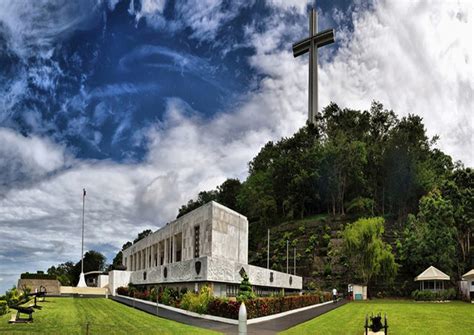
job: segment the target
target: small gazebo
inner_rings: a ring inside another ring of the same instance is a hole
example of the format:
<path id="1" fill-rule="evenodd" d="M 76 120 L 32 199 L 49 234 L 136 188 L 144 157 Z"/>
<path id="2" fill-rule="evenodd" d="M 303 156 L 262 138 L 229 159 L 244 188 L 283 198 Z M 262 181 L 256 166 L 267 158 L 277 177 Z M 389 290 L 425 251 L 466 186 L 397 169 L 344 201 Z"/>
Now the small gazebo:
<path id="1" fill-rule="evenodd" d="M 433 266 L 432 265 L 415 278 L 415 281 L 420 281 L 420 290 L 424 290 L 435 291 L 444 290 L 444 282 L 450 280 L 449 276 Z"/>
<path id="2" fill-rule="evenodd" d="M 465 296 L 472 300 L 474 300 L 474 269 L 471 269 L 469 272 L 465 273 L 462 277 L 462 281 L 460 285 L 462 291 Z"/>

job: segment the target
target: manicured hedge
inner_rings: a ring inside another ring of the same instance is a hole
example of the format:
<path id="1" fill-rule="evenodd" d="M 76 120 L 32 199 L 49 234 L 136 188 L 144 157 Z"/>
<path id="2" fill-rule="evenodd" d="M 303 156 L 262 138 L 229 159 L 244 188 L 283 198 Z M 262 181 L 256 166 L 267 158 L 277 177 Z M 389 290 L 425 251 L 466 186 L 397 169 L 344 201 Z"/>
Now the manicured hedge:
<path id="1" fill-rule="evenodd" d="M 275 314 L 295 309 L 320 303 L 321 301 L 319 295 L 304 295 L 300 296 L 291 296 L 279 297 L 259 298 L 245 301 L 247 311 L 247 315 L 249 319 Z M 240 303 L 219 298 L 214 298 L 210 303 L 207 310 L 208 314 L 234 319 L 238 319 L 238 314 Z"/>
<path id="2" fill-rule="evenodd" d="M 169 288 L 161 289 L 163 288 L 141 291 L 133 287 L 120 287 L 116 289 L 117 294 L 127 296 L 133 297 L 144 300 L 158 301 L 159 303 L 176 307 L 196 312 L 202 314 L 206 314 L 234 319 L 238 319 L 238 315 L 240 306 L 240 302 L 223 298 L 212 297 L 212 292 L 205 285 L 198 294 L 191 292 L 179 291 Z M 332 298 L 330 292 L 320 292 L 317 294 L 269 297 L 250 299 L 245 301 L 247 312 L 247 317 L 251 319 L 279 313 L 316 304 L 325 301 L 330 301 Z"/>
<path id="3" fill-rule="evenodd" d="M 0 300 L 0 315 L 3 315 L 7 313 L 8 311 L 8 305 L 6 300 Z"/>
<path id="4" fill-rule="evenodd" d="M 54 275 L 52 275 L 41 273 L 31 273 L 25 272 L 27 273 L 22 273 L 20 278 L 23 279 L 39 279 L 54 280 L 58 278 Z"/>
<path id="5" fill-rule="evenodd" d="M 456 298 L 456 291 L 454 288 L 450 288 L 450 289 L 433 292 L 428 290 L 416 290 L 412 292 L 412 297 L 414 300 L 421 301 L 439 301 L 452 300 Z"/>

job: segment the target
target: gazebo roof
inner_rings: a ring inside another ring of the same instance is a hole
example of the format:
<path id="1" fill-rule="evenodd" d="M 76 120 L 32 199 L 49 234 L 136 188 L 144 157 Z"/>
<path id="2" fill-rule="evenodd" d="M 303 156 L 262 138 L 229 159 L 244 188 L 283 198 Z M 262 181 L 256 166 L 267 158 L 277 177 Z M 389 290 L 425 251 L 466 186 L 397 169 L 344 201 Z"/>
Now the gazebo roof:
<path id="1" fill-rule="evenodd" d="M 428 268 L 415 278 L 415 281 L 419 281 L 438 280 L 442 280 L 449 281 L 450 277 L 446 274 L 434 267 L 435 266 L 431 266 Z"/>
<path id="2" fill-rule="evenodd" d="M 474 279 L 474 269 L 471 270 L 463 275 L 462 278 L 464 280 L 469 280 Z"/>

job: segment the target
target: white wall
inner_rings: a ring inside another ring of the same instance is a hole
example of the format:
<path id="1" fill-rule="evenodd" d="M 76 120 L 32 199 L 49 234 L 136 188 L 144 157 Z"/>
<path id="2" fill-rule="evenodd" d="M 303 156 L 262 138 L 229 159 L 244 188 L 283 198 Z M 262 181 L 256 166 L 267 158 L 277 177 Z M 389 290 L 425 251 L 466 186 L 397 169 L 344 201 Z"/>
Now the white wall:
<path id="1" fill-rule="evenodd" d="M 246 217 L 230 209 L 215 202 L 212 202 L 212 250 L 211 254 L 213 258 L 222 258 L 244 264 L 248 264 L 248 222 Z"/>
<path id="2" fill-rule="evenodd" d="M 114 271 L 109 271 L 109 280 L 108 278 L 109 286 L 109 290 L 111 294 L 115 296 L 116 294 L 116 289 L 119 287 L 123 286 L 127 287 L 130 282 L 131 271 L 126 271 L 112 270 Z"/>
<path id="3" fill-rule="evenodd" d="M 107 286 L 109 283 L 109 276 L 107 275 L 99 275 L 98 278 L 97 287 L 98 287 L 102 288 Z"/>

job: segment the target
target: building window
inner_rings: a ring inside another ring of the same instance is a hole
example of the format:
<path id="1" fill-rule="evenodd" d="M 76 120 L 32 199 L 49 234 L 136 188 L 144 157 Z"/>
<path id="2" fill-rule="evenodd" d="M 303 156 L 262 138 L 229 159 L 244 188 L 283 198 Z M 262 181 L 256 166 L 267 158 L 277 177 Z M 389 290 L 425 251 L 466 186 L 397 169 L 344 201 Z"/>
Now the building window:
<path id="1" fill-rule="evenodd" d="M 227 284 L 226 287 L 226 296 L 229 297 L 234 297 L 238 295 L 239 289 L 239 285 Z"/>
<path id="2" fill-rule="evenodd" d="M 200 256 L 199 252 L 200 246 L 200 228 L 199 226 L 195 226 L 194 229 L 194 258 L 199 258 Z"/>

